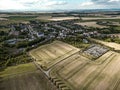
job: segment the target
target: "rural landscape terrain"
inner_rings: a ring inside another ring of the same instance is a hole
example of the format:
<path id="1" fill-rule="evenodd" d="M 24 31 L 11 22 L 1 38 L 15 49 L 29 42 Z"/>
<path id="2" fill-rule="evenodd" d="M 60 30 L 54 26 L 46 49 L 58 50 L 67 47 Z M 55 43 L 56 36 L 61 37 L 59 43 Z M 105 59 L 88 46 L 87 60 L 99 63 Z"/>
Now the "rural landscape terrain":
<path id="1" fill-rule="evenodd" d="M 57 12 L 42 13 L 30 12 L 0 12 L 0 90 L 120 90 L 120 10 L 108 10 L 103 11 L 99 10 L 87 10 L 85 11 L 79 11 Z"/>

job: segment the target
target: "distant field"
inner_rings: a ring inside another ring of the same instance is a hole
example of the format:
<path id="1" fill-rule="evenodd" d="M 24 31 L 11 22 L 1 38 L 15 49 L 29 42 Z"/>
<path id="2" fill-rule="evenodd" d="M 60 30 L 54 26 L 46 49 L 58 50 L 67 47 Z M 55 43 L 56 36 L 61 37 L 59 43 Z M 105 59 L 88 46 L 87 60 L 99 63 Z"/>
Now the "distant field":
<path id="1" fill-rule="evenodd" d="M 119 44 L 112 42 L 105 42 L 100 40 L 92 39 L 93 40 L 99 43 L 103 44 L 107 46 L 115 49 L 116 50 L 120 50 L 120 44 Z"/>
<path id="2" fill-rule="evenodd" d="M 4 31 L 7 32 L 11 29 L 9 28 L 0 28 L 0 31 Z"/>
<path id="3" fill-rule="evenodd" d="M 51 19 L 53 17 L 51 16 L 44 15 L 44 17 L 42 14 L 40 17 L 39 15 L 36 19 L 40 20 L 44 20 Z"/>
<path id="4" fill-rule="evenodd" d="M 120 19 L 120 16 L 116 16 L 118 17 L 82 17 L 82 20 L 95 20 L 106 19 L 106 20 L 109 19 Z"/>
<path id="5" fill-rule="evenodd" d="M 103 28 L 107 26 L 104 26 L 96 24 L 96 22 L 81 22 L 79 23 L 74 23 L 76 24 L 84 26 L 93 27 Z"/>
<path id="6" fill-rule="evenodd" d="M 9 15 L 5 14 L 0 14 L 0 18 L 5 17 L 9 17 Z"/>
<path id="7" fill-rule="evenodd" d="M 96 60 L 95 62 L 88 59 L 82 56 L 78 53 L 68 58 L 62 62 L 61 62 L 52 70 L 50 75 L 54 82 L 59 86 L 63 88 L 66 88 L 67 87 L 73 90 L 118 90 L 120 89 L 119 85 L 120 87 L 119 79 L 120 81 L 119 75 L 120 75 L 119 71 L 120 73 L 120 54 L 110 51 L 109 51 L 101 57 Z M 62 86 L 63 84 L 63 87 Z"/>
<path id="8" fill-rule="evenodd" d="M 40 47 L 29 52 L 29 53 L 37 62 L 39 64 L 43 67 L 43 69 L 47 70 L 48 69 L 54 65 L 55 64 L 61 61 L 65 58 L 73 54 L 74 53 L 79 51 L 80 50 L 72 46 L 67 44 L 60 41 L 54 41 L 53 43 L 46 45 L 44 45 Z"/>
<path id="9" fill-rule="evenodd" d="M 79 17 L 53 17 L 50 19 L 47 20 L 54 21 L 59 21 L 68 20 L 79 19 Z"/>
<path id="10" fill-rule="evenodd" d="M 29 21 L 30 20 L 37 19 L 35 18 L 39 16 L 10 16 L 8 17 L 7 18 L 7 19 L 14 20 L 24 20 Z"/>
<path id="11" fill-rule="evenodd" d="M 0 21 L 7 21 L 9 19 L 4 18 L 0 18 Z"/>

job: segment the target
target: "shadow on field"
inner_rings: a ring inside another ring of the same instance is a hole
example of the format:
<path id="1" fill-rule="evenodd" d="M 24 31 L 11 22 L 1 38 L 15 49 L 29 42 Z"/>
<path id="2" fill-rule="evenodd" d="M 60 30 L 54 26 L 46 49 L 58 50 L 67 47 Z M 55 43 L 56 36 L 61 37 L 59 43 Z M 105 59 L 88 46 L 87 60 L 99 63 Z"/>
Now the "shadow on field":
<path id="1" fill-rule="evenodd" d="M 3 81 L 2 79 L 4 78 L 0 77 L 0 90 L 5 90 L 5 87 L 3 85 L 2 87 Z"/>
<path id="2" fill-rule="evenodd" d="M 2 78 L 0 74 L 0 90 L 5 90 L 5 87 L 3 85 L 3 76 Z M 0 69 L 0 72 L 4 71 L 4 69 Z"/>

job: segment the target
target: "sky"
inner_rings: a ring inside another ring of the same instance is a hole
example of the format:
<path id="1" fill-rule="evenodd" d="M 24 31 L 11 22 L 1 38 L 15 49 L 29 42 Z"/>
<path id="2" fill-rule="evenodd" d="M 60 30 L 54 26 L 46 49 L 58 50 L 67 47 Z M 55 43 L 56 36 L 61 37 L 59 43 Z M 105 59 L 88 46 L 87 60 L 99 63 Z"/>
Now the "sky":
<path id="1" fill-rule="evenodd" d="M 79 9 L 115 9 L 115 8 L 119 9 L 120 7 L 120 0 L 0 0 L 0 10 L 22 10 L 27 11 L 25 10 L 30 11 L 36 11 L 40 10 L 38 11 L 51 10 L 64 10 Z"/>

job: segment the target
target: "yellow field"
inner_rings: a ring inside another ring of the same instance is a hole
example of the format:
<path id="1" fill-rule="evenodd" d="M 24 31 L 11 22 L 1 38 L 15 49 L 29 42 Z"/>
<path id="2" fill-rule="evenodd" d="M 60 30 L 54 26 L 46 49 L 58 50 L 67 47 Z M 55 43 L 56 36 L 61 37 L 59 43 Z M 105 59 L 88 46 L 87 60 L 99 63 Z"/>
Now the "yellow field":
<path id="1" fill-rule="evenodd" d="M 107 19 L 105 20 L 110 19 L 112 19 L 110 20 L 115 19 L 120 19 L 120 16 L 112 17 L 106 16 L 104 17 L 82 17 L 82 20 L 98 20 L 105 19 L 103 20 Z"/>
<path id="2" fill-rule="evenodd" d="M 48 76 L 51 81 L 61 90 L 119 90 L 120 88 L 120 54 L 116 52 L 112 51 L 108 51 L 108 52 L 104 54 L 100 57 L 93 61 L 88 58 L 84 56 L 79 52 L 80 50 L 72 46 L 67 44 L 60 41 L 54 41 L 53 43 L 46 45 L 44 45 L 38 48 L 31 51 L 30 50 L 30 55 L 35 59 L 37 63 L 43 67 L 43 71 L 46 70 L 47 70 Z"/>
<path id="3" fill-rule="evenodd" d="M 28 64 L 23 64 L 15 66 L 12 66 L 7 68 L 3 70 L 1 70 L 0 75 L 0 90 L 57 90 L 55 89 L 54 88 L 49 81 L 40 70 L 38 70 L 34 63 L 26 63 Z"/>
<path id="4" fill-rule="evenodd" d="M 47 70 L 48 69 L 54 65 L 55 64 L 61 61 L 65 58 L 79 51 L 80 50 L 72 46 L 62 42 L 58 41 L 54 41 L 53 43 L 42 46 L 29 52 L 29 53 L 32 57 L 33 58 L 37 61 L 37 63 L 41 65 L 43 68 Z"/>
<path id="5" fill-rule="evenodd" d="M 116 53 L 112 51 L 109 51 L 101 57 L 96 60 L 97 61 L 92 61 L 82 56 L 78 53 L 73 55 L 65 60 L 66 61 L 61 62 L 54 68 L 53 69 L 50 73 L 50 74 L 51 77 L 56 84 L 57 82 L 59 87 L 61 81 L 62 85 L 67 85 L 61 88 L 65 88 L 67 87 L 73 90 L 118 90 L 120 89 L 119 85 L 120 85 L 119 81 L 120 79 L 119 74 L 120 76 L 120 54 Z"/>
<path id="6" fill-rule="evenodd" d="M 58 21 L 69 20 L 80 19 L 79 17 L 53 17 L 47 20 L 54 21 Z"/>
<path id="7" fill-rule="evenodd" d="M 0 18 L 0 21 L 7 21 L 9 19 L 4 18 Z"/>
<path id="8" fill-rule="evenodd" d="M 120 50 L 120 44 L 119 44 L 112 42 L 105 42 L 100 40 L 92 39 L 90 40 L 94 40 L 96 42 L 100 43 L 104 45 L 115 49 L 116 50 Z"/>
<path id="9" fill-rule="evenodd" d="M 76 24 L 84 26 L 93 27 L 104 28 L 108 26 L 104 26 L 96 24 L 96 22 L 81 22 L 79 23 L 74 23 Z"/>

